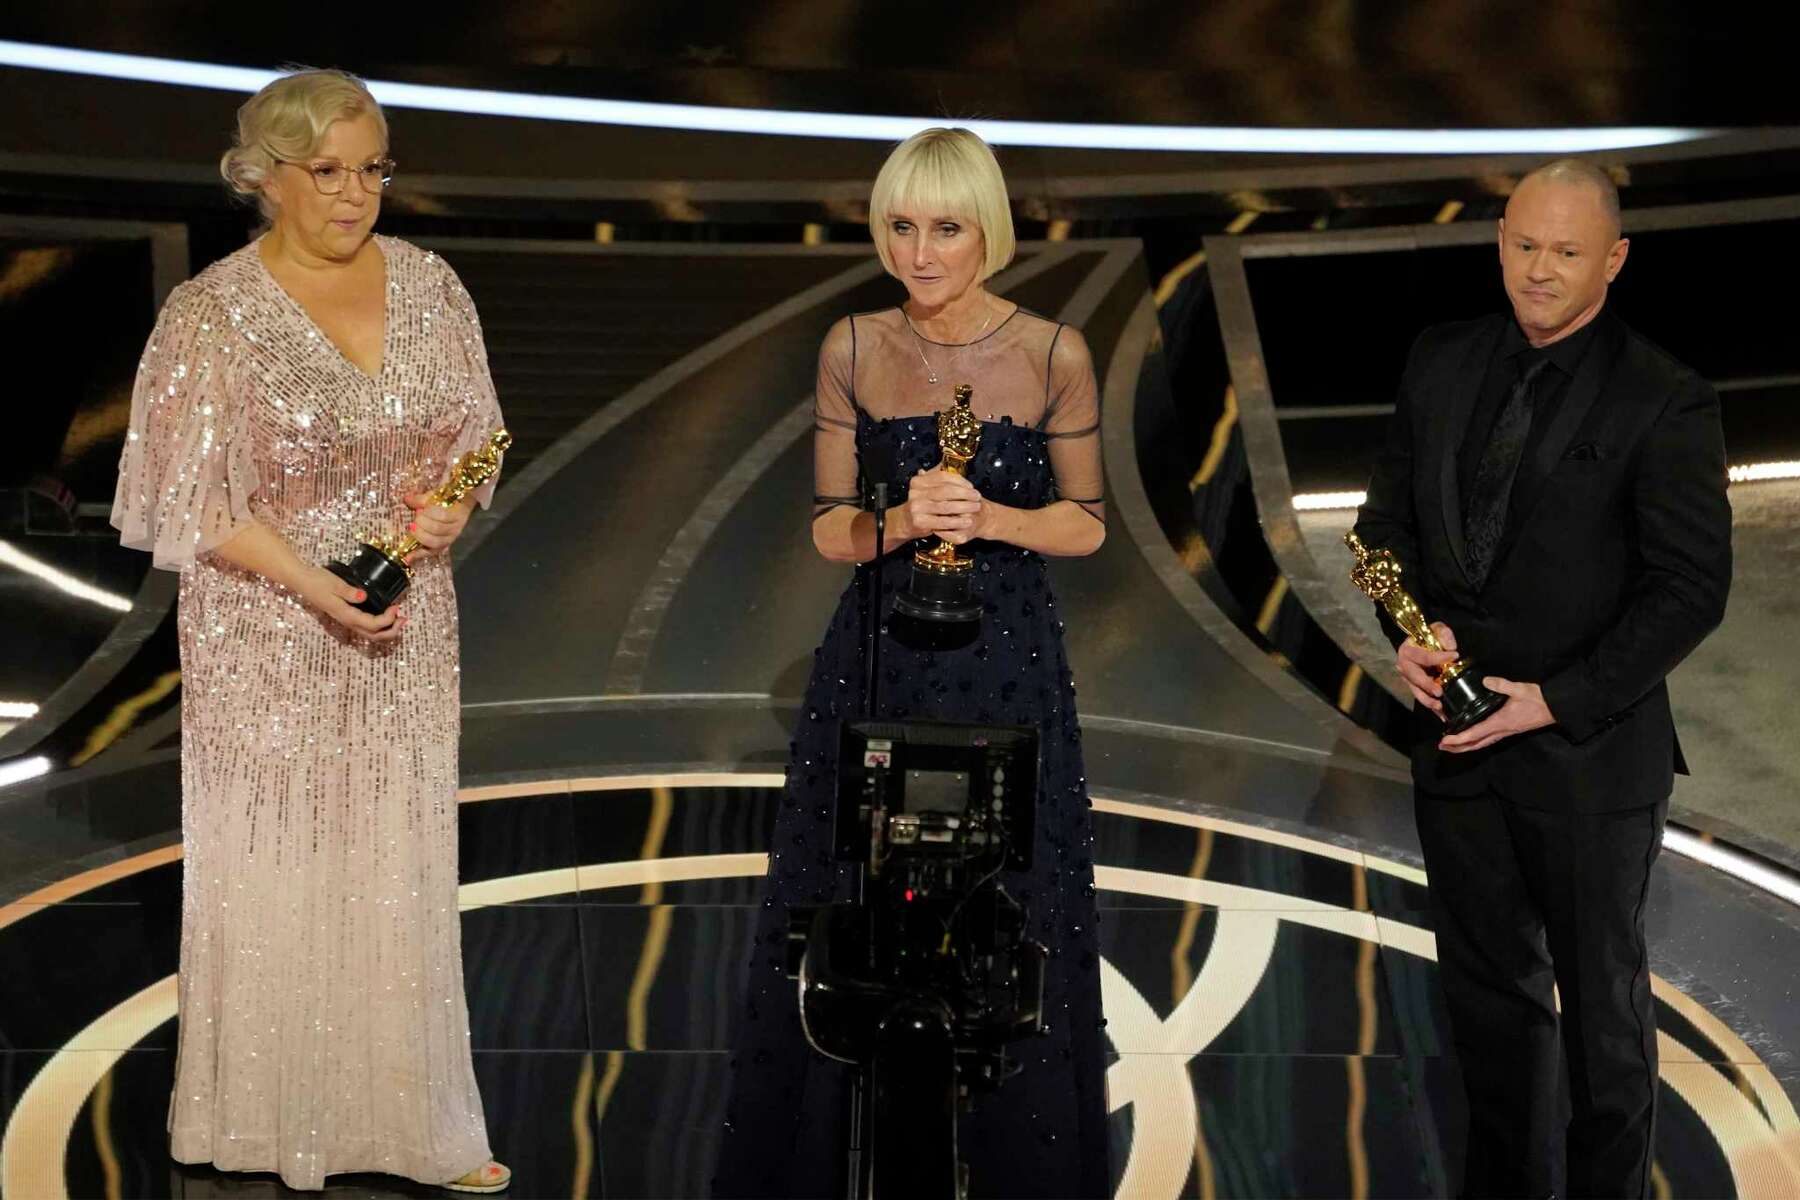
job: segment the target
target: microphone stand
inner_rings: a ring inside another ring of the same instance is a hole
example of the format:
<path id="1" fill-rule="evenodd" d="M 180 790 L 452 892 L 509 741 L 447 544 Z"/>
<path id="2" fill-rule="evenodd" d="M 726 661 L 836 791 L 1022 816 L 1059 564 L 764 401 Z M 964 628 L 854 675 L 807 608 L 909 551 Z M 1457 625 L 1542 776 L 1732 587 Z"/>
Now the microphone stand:
<path id="1" fill-rule="evenodd" d="M 873 504 L 875 553 L 870 565 L 869 591 L 865 637 L 865 720 L 877 720 L 878 702 L 881 607 L 884 591 L 881 580 L 882 560 L 885 550 L 885 527 L 888 485 L 885 481 L 873 484 Z"/>
<path id="2" fill-rule="evenodd" d="M 865 629 L 865 720 L 875 720 L 878 710 L 880 633 L 884 592 L 882 578 L 888 484 L 876 481 L 873 485 L 873 506 L 875 549 L 866 586 L 867 598 Z M 852 1072 L 849 1102 L 849 1135 L 851 1140 L 847 1165 L 847 1195 L 854 1200 L 861 1200 L 869 1194 L 872 1165 L 868 1153 L 872 1140 L 869 1067 L 860 1067 Z M 858 872 L 856 904 L 860 910 L 864 907 L 867 872 L 865 868 Z"/>

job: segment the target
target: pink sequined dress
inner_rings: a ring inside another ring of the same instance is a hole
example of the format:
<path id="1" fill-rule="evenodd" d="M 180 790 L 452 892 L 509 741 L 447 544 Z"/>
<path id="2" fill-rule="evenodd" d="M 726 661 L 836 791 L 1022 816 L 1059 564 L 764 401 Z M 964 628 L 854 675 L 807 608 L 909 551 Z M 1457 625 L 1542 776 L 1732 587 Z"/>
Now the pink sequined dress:
<path id="1" fill-rule="evenodd" d="M 449 563 L 438 555 L 420 559 L 403 606 L 410 622 L 398 641 L 379 646 L 354 638 L 280 587 L 207 553 L 255 520 L 276 531 L 306 561 L 348 558 L 361 538 L 401 530 L 410 516 L 401 497 L 439 485 L 452 461 L 501 424 L 475 308 L 453 271 L 439 257 L 385 236 L 385 351 L 377 378 L 352 365 L 265 269 L 254 243 L 215 264 L 170 295 L 140 365 L 112 519 L 127 546 L 152 551 L 156 566 L 179 571 L 184 857 L 179 1050 L 169 1123 L 174 1158 L 231 1170 L 277 1171 L 290 1187 L 318 1189 L 328 1174 L 371 1170 L 442 1183 L 486 1163 L 490 1153 L 471 1058 L 461 959 L 456 848 L 459 715 L 458 618 Z"/>

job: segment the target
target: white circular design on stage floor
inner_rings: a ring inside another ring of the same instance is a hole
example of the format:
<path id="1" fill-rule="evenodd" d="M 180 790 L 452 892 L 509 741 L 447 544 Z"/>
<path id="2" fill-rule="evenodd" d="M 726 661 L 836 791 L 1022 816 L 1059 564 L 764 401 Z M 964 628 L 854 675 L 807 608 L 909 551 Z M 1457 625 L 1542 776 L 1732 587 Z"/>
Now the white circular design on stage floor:
<path id="1" fill-rule="evenodd" d="M 1219 914 L 1208 958 L 1171 1013 L 1162 1017 L 1122 973 L 1102 958 L 1102 987 L 1109 1034 L 1120 1056 L 1107 1075 L 1110 1111 L 1132 1107 L 1133 1135 L 1117 1196 L 1151 1200 L 1179 1196 L 1196 1157 L 1199 1113 L 1187 1065 L 1230 1024 L 1254 994 L 1270 964 L 1282 921 L 1299 923 L 1436 961 L 1435 941 L 1427 929 L 1294 895 L 1169 874 L 1098 864 L 1094 877 L 1100 890 L 1206 905 Z M 1738 1083 L 1660 1030 L 1661 1079 L 1702 1119 L 1728 1161 L 1739 1198 L 1780 1200 L 1800 1194 L 1800 1117 L 1775 1078 L 1747 1046 L 1701 1006 L 1653 975 L 1654 993 L 1692 1023 L 1731 1061 Z M 19 1099 L 0 1145 L 0 1195 L 65 1200 L 68 1138 L 87 1098 L 123 1053 L 177 1014 L 176 980 L 172 975 L 119 1003 L 71 1039 L 36 1075 Z M 459 900 L 463 910 L 585 891 L 650 883 L 761 875 L 767 870 L 765 853 L 739 853 L 644 859 L 563 868 L 461 885 Z M 1177 823 L 1285 846 L 1424 883 L 1422 872 L 1353 850 L 1256 826 L 1095 797 L 1095 809 L 1135 818 Z M 694 773 L 580 779 L 463 790 L 463 803 L 509 796 L 662 787 L 781 787 L 781 774 Z M 58 901 L 114 879 L 180 858 L 177 845 L 61 883 L 0 910 L 0 927 L 41 908 L 51 892 Z"/>

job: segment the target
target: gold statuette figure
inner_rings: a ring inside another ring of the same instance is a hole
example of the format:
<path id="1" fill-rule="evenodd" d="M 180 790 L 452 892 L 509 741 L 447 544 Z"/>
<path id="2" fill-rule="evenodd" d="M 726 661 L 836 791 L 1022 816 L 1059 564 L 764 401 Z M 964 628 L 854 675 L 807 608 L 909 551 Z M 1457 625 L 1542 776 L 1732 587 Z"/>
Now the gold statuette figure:
<path id="1" fill-rule="evenodd" d="M 366 593 L 366 599 L 355 606 L 374 615 L 384 612 L 405 593 L 411 581 L 411 570 L 405 559 L 421 546 L 411 534 L 395 539 L 372 538 L 360 545 L 356 555 L 349 563 L 329 562 L 326 569 Z M 454 507 L 499 472 L 503 454 L 513 441 L 509 431 L 501 429 L 492 433 L 483 445 L 460 456 L 453 465 L 445 482 L 426 496 L 430 501 L 445 508 Z"/>
<path id="2" fill-rule="evenodd" d="M 956 546 L 939 536 L 934 545 L 914 553 L 911 587 L 896 597 L 895 609 L 906 615 L 937 622 L 966 622 L 978 619 L 982 608 L 970 595 L 975 559 L 960 554 Z M 955 406 L 936 413 L 942 467 L 946 472 L 966 477 L 967 466 L 977 453 L 982 425 L 970 407 L 973 387 L 964 383 L 954 387 Z"/>
<path id="3" fill-rule="evenodd" d="M 1349 578 L 1367 597 L 1380 604 L 1413 643 L 1433 652 L 1447 652 L 1414 598 L 1401 586 L 1402 568 L 1390 550 L 1370 551 L 1353 530 L 1345 533 L 1345 542 L 1355 557 Z M 1505 697 L 1483 686 L 1469 659 L 1459 658 L 1440 668 L 1437 678 L 1442 690 L 1444 717 L 1448 732 L 1457 733 L 1479 722 L 1505 703 Z"/>
<path id="4" fill-rule="evenodd" d="M 979 419 L 974 416 L 970 408 L 972 388 L 965 383 L 954 388 L 955 407 L 937 413 L 938 434 L 942 459 L 941 464 L 946 472 L 965 477 L 967 466 L 976 453 L 981 432 Z M 936 544 L 915 554 L 915 563 L 922 569 L 944 574 L 962 573 L 972 569 L 973 560 L 960 555 L 955 545 L 939 537 Z"/>

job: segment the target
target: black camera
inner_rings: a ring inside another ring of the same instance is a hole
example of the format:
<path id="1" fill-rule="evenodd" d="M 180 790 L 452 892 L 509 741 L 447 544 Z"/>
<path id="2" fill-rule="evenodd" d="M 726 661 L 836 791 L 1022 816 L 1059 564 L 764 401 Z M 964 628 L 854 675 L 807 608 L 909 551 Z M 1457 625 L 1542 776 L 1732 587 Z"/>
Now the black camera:
<path id="1" fill-rule="evenodd" d="M 1014 1072 L 1004 1046 L 1041 1030 L 1046 950 L 1027 936 L 1027 913 L 999 883 L 1003 871 L 1030 867 L 1037 800 L 1039 734 L 1031 727 L 985 726 L 932 721 L 874 721 L 846 725 L 841 735 L 834 845 L 838 860 L 863 864 L 858 902 L 793 912 L 789 964 L 799 984 L 800 1013 L 809 1042 L 821 1053 L 864 1069 L 851 1124 L 850 1189 L 853 1195 L 957 1196 L 963 1187 L 954 1138 L 956 1116 L 976 1091 L 992 1091 Z"/>
<path id="2" fill-rule="evenodd" d="M 865 722 L 847 725 L 841 734 L 837 808 L 834 834 L 837 859 L 869 863 L 871 876 L 880 876 L 891 859 L 907 874 L 928 863 L 994 868 L 1004 854 L 1004 866 L 1017 870 L 1030 868 L 1038 767 L 1038 733 L 1027 726 L 984 726 L 923 720 L 902 722 Z"/>

